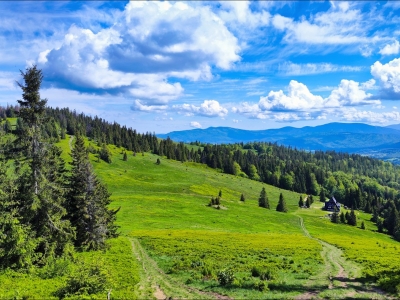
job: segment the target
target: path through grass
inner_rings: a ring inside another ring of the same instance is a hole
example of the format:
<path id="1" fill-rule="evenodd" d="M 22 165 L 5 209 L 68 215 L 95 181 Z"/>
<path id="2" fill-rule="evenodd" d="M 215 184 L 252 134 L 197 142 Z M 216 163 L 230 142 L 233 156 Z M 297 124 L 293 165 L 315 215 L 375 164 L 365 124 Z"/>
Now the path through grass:
<path id="1" fill-rule="evenodd" d="M 305 236 L 320 243 L 322 247 L 321 255 L 324 261 L 324 267 L 321 272 L 310 278 L 306 285 L 309 289 L 308 291 L 296 297 L 296 299 L 329 298 L 356 298 L 379 299 L 387 299 L 379 289 L 372 285 L 366 286 L 362 281 L 358 279 L 361 274 L 361 270 L 359 266 L 354 263 L 347 260 L 343 257 L 343 252 L 337 247 L 319 239 L 312 237 L 305 227 L 303 218 L 299 216 L 300 225 Z"/>
<path id="2" fill-rule="evenodd" d="M 228 300 L 231 298 L 217 293 L 201 291 L 183 284 L 174 280 L 169 276 L 164 273 L 164 271 L 159 268 L 154 260 L 150 258 L 137 239 L 133 238 L 131 240 L 132 246 L 132 250 L 138 261 L 141 266 L 140 275 L 141 279 L 137 286 L 137 294 L 136 295 L 138 299 L 149 299 L 154 297 L 158 300 L 162 300 L 170 298 L 175 299 L 213 299 Z"/>

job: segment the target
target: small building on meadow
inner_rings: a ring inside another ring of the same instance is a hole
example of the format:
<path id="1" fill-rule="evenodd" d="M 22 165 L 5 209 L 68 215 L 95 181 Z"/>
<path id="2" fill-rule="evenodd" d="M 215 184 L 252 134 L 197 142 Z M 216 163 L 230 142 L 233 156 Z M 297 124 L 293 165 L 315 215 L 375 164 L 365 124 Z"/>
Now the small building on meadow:
<path id="1" fill-rule="evenodd" d="M 334 208 L 336 205 L 337 211 L 340 211 L 341 205 L 333 196 L 332 197 L 329 201 L 325 202 L 325 206 L 324 209 L 328 211 L 334 211 Z"/>

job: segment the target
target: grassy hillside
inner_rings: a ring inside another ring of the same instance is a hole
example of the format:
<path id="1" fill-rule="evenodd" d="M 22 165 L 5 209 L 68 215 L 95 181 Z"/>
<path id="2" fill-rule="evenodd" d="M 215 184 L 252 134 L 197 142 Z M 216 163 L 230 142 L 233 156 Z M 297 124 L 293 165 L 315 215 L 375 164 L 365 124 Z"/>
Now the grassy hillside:
<path id="1" fill-rule="evenodd" d="M 360 298 L 381 297 L 375 287 L 365 283 L 359 278 L 365 273 L 373 277 L 377 271 L 398 267 L 400 263 L 397 250 L 400 244 L 385 235 L 376 233 L 368 215 L 360 213 L 358 218 L 366 223 L 366 230 L 345 225 L 332 224 L 321 209 L 322 203 L 315 203 L 311 209 L 298 209 L 299 194 L 282 190 L 259 182 L 220 173 L 203 165 L 192 163 L 183 163 L 161 158 L 161 164 L 156 164 L 158 156 L 147 153 L 134 155 L 128 151 L 128 161 L 123 161 L 122 150 L 110 145 L 113 156 L 111 165 L 90 156 L 96 172 L 112 193 L 113 207 L 121 207 L 117 220 L 123 237 L 111 241 L 110 251 L 105 255 L 96 252 L 82 254 L 82 259 L 95 261 L 101 258 L 112 278 L 110 285 L 112 298 L 145 298 L 170 296 L 174 298 L 220 298 L 224 295 L 233 298 L 292 298 L 307 299 L 315 296 Z M 34 298 L 49 298 L 69 278 L 66 272 L 45 280 L 36 270 L 30 275 L 18 278 L 18 283 L 10 279 L 12 274 L 1 274 L 0 298 L 20 297 L 28 295 Z M 272 210 L 258 208 L 258 195 L 265 186 Z M 288 214 L 274 211 L 282 191 L 289 208 Z M 216 197 L 221 189 L 222 194 L 221 209 L 207 206 L 212 196 Z M 59 143 L 64 151 L 64 158 L 68 161 L 70 137 Z M 235 277 L 231 284 L 223 286 L 217 281 L 218 277 L 228 279 L 231 272 Z M 97 294 L 103 300 L 108 291 Z M 247 201 L 241 202 L 240 197 L 243 192 Z"/>

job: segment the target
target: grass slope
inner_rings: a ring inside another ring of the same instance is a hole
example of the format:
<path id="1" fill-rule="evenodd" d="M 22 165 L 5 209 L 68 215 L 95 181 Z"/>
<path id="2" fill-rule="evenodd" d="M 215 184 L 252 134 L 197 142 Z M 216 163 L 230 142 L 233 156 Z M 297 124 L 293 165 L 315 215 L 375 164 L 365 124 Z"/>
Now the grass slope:
<path id="1" fill-rule="evenodd" d="M 103 257 L 110 268 L 117 271 L 111 272 L 113 279 L 112 298 L 157 298 L 161 295 L 176 298 L 249 298 L 260 299 L 328 297 L 342 298 L 369 297 L 380 297 L 373 288 L 367 286 L 358 279 L 363 272 L 373 276 L 376 270 L 394 268 L 400 265 L 397 248 L 399 244 L 385 235 L 376 233 L 368 215 L 360 213 L 358 218 L 366 223 L 367 230 L 331 223 L 320 208 L 323 204 L 315 203 L 311 209 L 298 209 L 298 194 L 246 179 L 224 174 L 200 164 L 178 162 L 161 158 L 161 165 L 156 164 L 158 156 L 147 153 L 134 155 L 128 151 L 128 161 L 122 161 L 122 150 L 110 145 L 113 156 L 113 163 L 98 162 L 94 155 L 90 155 L 95 171 L 112 193 L 113 207 L 121 207 L 117 220 L 123 236 L 111 242 L 111 250 Z M 32 278 L 21 278 L 15 286 L 10 282 L 3 285 L 3 280 L 9 280 L 10 274 L 1 274 L 0 298 L 11 298 L 29 280 L 29 285 L 43 287 L 40 291 L 32 288 L 23 294 L 49 298 L 67 277 L 63 275 L 46 281 L 35 274 Z M 218 284 L 217 278 L 220 271 L 233 271 L 235 278 L 231 285 L 224 287 Z M 265 186 L 272 210 L 259 208 L 257 198 Z M 281 191 L 285 197 L 289 210 L 287 214 L 274 211 Z M 212 196 L 216 196 L 222 191 L 221 210 L 206 206 Z M 70 137 L 58 143 L 63 148 L 66 161 L 71 160 L 68 156 Z M 100 253 L 85 253 L 79 255 L 101 257 Z M 239 201 L 242 193 L 247 197 L 245 202 Z"/>

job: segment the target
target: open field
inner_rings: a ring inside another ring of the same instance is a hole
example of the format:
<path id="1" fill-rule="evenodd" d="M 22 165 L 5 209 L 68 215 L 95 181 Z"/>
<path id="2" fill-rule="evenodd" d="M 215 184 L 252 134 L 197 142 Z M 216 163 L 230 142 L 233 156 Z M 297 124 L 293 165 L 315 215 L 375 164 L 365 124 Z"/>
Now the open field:
<path id="1" fill-rule="evenodd" d="M 128 161 L 122 161 L 122 150 L 110 145 L 113 163 L 98 162 L 94 155 L 90 155 L 95 171 L 112 193 L 113 207 L 121 207 L 117 220 L 123 237 L 110 241 L 110 250 L 105 255 L 99 252 L 78 254 L 77 259 L 92 261 L 101 260 L 110 275 L 110 289 L 97 295 L 102 299 L 109 291 L 112 298 L 151 298 L 162 299 L 168 296 L 175 298 L 228 299 L 232 298 L 277 299 L 287 298 L 308 299 L 314 297 L 357 298 L 378 298 L 387 297 L 370 281 L 365 281 L 364 274 L 371 278 L 381 271 L 396 268 L 400 265 L 398 254 L 399 244 L 386 235 L 376 233 L 375 225 L 369 221 L 369 215 L 360 213 L 358 217 L 366 223 L 366 230 L 345 225 L 332 224 L 320 208 L 322 204 L 317 202 L 309 209 L 298 209 L 299 194 L 283 190 L 255 181 L 220 173 L 203 165 L 192 163 L 183 163 L 162 158 L 160 166 L 156 164 L 158 156 L 147 153 L 134 155 L 128 151 Z M 34 298 L 55 297 L 55 293 L 65 282 L 77 264 L 69 264 L 68 270 L 52 278 L 44 279 L 39 270 L 32 270 L 31 275 L 24 275 L 7 273 L 0 275 L 0 298 L 21 297 L 26 294 Z M 272 210 L 258 207 L 258 196 L 265 186 Z M 289 210 L 288 214 L 275 211 L 281 191 L 285 197 Z M 221 189 L 222 194 L 221 209 L 207 206 L 211 197 L 216 197 Z M 71 139 L 67 138 L 59 143 L 64 151 L 64 157 L 67 162 Z M 227 278 L 234 274 L 230 283 L 224 286 L 218 283 L 218 278 Z M 243 203 L 240 199 L 242 192 L 246 199 Z M 12 280 L 12 276 L 18 276 L 18 283 Z"/>

